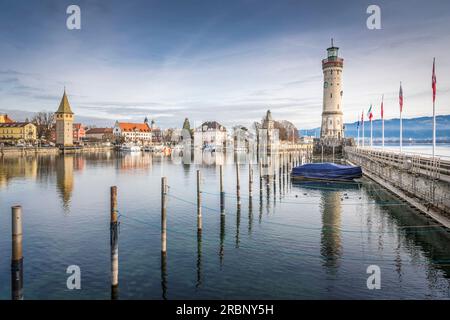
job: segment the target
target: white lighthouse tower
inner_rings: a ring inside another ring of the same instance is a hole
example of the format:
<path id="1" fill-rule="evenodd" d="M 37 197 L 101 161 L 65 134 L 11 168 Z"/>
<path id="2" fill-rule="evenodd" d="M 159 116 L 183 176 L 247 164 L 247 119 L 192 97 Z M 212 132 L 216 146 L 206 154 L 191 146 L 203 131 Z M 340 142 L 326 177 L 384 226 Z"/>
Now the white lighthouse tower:
<path id="1" fill-rule="evenodd" d="M 334 46 L 332 38 L 331 45 L 327 50 L 328 55 L 326 59 L 322 60 L 322 66 L 324 78 L 323 103 L 322 121 L 321 130 L 321 140 L 327 142 L 327 144 L 339 144 L 341 139 L 344 138 L 343 113 L 342 110 L 342 95 L 343 97 L 342 83 L 343 59 L 337 56 L 339 48 Z"/>

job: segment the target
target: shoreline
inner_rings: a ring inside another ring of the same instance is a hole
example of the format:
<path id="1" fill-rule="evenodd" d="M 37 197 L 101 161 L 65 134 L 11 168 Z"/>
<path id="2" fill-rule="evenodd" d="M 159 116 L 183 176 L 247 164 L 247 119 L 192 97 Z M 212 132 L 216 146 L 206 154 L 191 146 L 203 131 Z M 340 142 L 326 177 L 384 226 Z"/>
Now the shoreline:
<path id="1" fill-rule="evenodd" d="M 0 147 L 0 157 L 9 156 L 17 156 L 42 155 L 55 155 L 73 153 L 97 152 L 101 152 L 114 150 L 114 146 L 88 146 L 77 149 L 67 150 L 62 150 L 56 147 Z"/>

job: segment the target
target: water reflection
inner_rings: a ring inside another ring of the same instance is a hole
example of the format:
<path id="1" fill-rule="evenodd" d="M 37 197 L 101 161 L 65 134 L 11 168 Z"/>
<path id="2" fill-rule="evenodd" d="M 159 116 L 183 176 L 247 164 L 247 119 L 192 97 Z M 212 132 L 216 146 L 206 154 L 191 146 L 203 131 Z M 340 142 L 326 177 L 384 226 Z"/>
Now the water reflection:
<path id="1" fill-rule="evenodd" d="M 167 300 L 167 253 L 165 252 L 161 252 L 161 282 L 162 294 L 162 298 L 163 300 Z"/>
<path id="2" fill-rule="evenodd" d="M 225 233 L 225 214 L 221 214 L 220 217 L 220 239 L 219 256 L 220 264 L 221 268 L 223 265 L 224 255 L 224 251 Z"/>
<path id="3" fill-rule="evenodd" d="M 382 209 L 381 219 L 386 220 L 393 230 L 393 226 L 399 226 L 403 229 L 398 230 L 395 262 L 399 278 L 401 278 L 403 264 L 400 252 L 402 247 L 410 251 L 413 256 L 419 256 L 421 251 L 433 264 L 433 267 L 442 271 L 445 277 L 450 279 L 449 248 L 445 245 L 450 239 L 450 233 L 442 227 L 438 226 L 436 222 L 420 214 L 411 214 L 409 209 L 406 211 L 404 206 L 391 206 Z M 369 193 L 370 197 L 381 203 L 399 201 L 390 194 L 377 192 L 374 188 L 369 188 Z"/>
<path id="4" fill-rule="evenodd" d="M 202 282 L 202 232 L 203 231 L 199 230 L 197 232 L 197 265 L 196 263 L 197 269 L 197 275 L 196 288 L 198 288 L 201 286 Z"/>
<path id="5" fill-rule="evenodd" d="M 449 255 L 448 246 L 450 239 L 448 233 L 432 226 L 433 222 L 413 212 L 405 206 L 383 206 L 387 201 L 398 202 L 397 198 L 390 199 L 386 192 L 380 191 L 380 187 L 366 181 L 362 185 L 312 183 L 292 185 L 288 173 L 279 166 L 266 166 L 259 175 L 255 166 L 255 177 L 261 180 L 254 182 L 253 195 L 247 198 L 247 166 L 241 165 L 242 204 L 228 222 L 230 246 L 226 248 L 225 200 L 228 209 L 235 208 L 235 190 L 236 184 L 234 164 L 225 166 L 225 190 L 229 193 L 217 195 L 219 180 L 219 168 L 214 168 L 218 163 L 229 164 L 238 158 L 241 162 L 241 155 L 224 153 L 216 154 L 202 155 L 200 162 L 205 167 L 205 176 L 211 178 L 206 185 L 214 189 L 203 198 L 205 206 L 217 208 L 220 200 L 220 216 L 205 215 L 205 224 L 214 227 L 197 234 L 197 244 L 195 252 L 195 234 L 184 239 L 194 245 L 187 264 L 172 265 L 175 277 L 180 270 L 195 277 L 195 286 L 184 287 L 176 278 L 172 279 L 170 298 L 176 298 L 184 294 L 202 298 L 217 298 L 220 294 L 216 285 L 206 281 L 205 272 L 220 269 L 227 278 L 240 261 L 236 248 L 250 248 L 248 255 L 255 253 L 251 260 L 272 267 L 270 259 L 263 256 L 267 249 L 260 245 L 264 239 L 277 239 L 278 245 L 291 250 L 299 243 L 305 244 L 313 258 L 304 262 L 308 272 L 323 270 L 326 274 L 320 285 L 310 282 L 311 286 L 325 287 L 329 290 L 334 280 L 345 281 L 352 278 L 342 270 L 356 266 L 358 260 L 366 262 L 373 257 L 377 258 L 381 267 L 386 266 L 391 280 L 396 283 L 421 286 L 424 295 L 430 292 L 435 296 L 442 293 L 442 281 L 450 280 Z M 0 170 L 0 187 L 6 192 L 4 186 L 12 183 L 17 178 L 55 186 L 57 193 L 53 192 L 53 199 L 60 200 L 67 211 L 72 200 L 80 196 L 79 189 L 88 180 L 86 175 L 77 175 L 77 171 L 94 169 L 107 177 L 119 173 L 122 180 L 129 173 L 137 180 L 143 175 L 146 179 L 138 182 L 145 186 L 154 177 L 142 173 L 162 165 L 170 167 L 174 184 L 186 181 L 192 182 L 198 167 L 184 160 L 177 166 L 175 157 L 153 156 L 149 153 L 133 154 L 116 154 L 112 153 L 56 156 L 14 159 L 2 159 Z M 152 272 L 153 279 L 160 280 L 152 294 L 167 300 L 168 293 L 167 256 L 161 254 L 161 265 L 154 259 L 156 265 L 146 272 Z M 12 298 L 23 298 L 22 281 L 17 267 L 11 269 Z M 148 296 L 146 288 L 121 286 L 121 298 Z M 154 218 L 142 204 L 148 205 L 147 199 L 133 208 L 132 214 L 142 220 Z M 186 210 L 180 213 L 174 204 L 170 212 L 175 230 L 185 220 Z M 124 193 L 124 207 L 132 206 L 143 196 Z M 298 297 L 299 287 L 290 283 L 283 288 L 287 291 L 286 297 Z M 127 239 L 129 252 L 134 249 L 138 237 L 129 232 Z M 308 203 L 311 210 L 298 215 L 299 207 L 291 202 Z M 174 237 L 174 256 L 179 253 L 184 244 Z M 286 267 L 280 281 L 297 276 Z M 95 212 L 85 209 L 87 218 L 95 216 L 94 222 L 99 219 Z M 27 296 L 42 293 L 27 286 Z M 125 278 L 135 280 L 136 274 L 123 272 Z M 410 275 L 416 271 L 421 280 L 411 280 Z M 305 258 L 292 251 L 292 260 Z M 231 283 L 227 294 L 238 292 Z M 118 292 L 111 288 L 111 298 L 118 298 Z M 296 193 L 301 190 L 298 198 L 291 197 L 290 189 Z M 269 274 L 262 271 L 268 282 L 274 281 Z M 342 289 L 349 296 L 347 289 L 353 289 L 349 280 L 349 286 Z M 212 229 L 215 234 L 208 245 L 209 236 Z M 227 269 L 223 267 L 227 249 Z M 406 226 L 425 226 L 430 228 L 412 228 Z M 273 251 L 273 247 L 267 240 L 267 248 Z M 275 203 L 277 216 L 272 216 Z M 95 290 L 93 297 L 102 296 Z M 70 238 L 75 244 L 79 238 Z M 8 265 L 7 275 L 8 283 L 10 274 Z M 248 294 L 249 299 L 258 296 Z M 101 180 L 96 186 L 103 187 Z M 209 255 L 220 258 L 208 259 Z M 248 216 L 248 231 L 245 224 Z M 349 234 L 345 229 L 354 229 Z M 352 206 L 347 202 L 358 202 Z M 263 212 L 269 214 L 262 219 Z M 70 221 L 77 224 L 77 218 Z M 319 271 L 314 275 L 324 275 Z M 158 257 L 159 251 L 152 255 Z M 268 289 L 262 286 L 258 290 Z M 338 288 L 332 290 L 337 294 Z"/>
<path id="6" fill-rule="evenodd" d="M 340 262 L 340 258 L 342 254 L 342 242 L 340 230 L 341 226 L 341 216 L 342 212 L 341 203 L 341 192 L 337 191 L 323 191 L 321 194 L 320 206 L 322 213 L 321 249 L 321 254 L 324 262 L 323 264 L 330 274 L 335 274 L 339 268 Z"/>
<path id="7" fill-rule="evenodd" d="M 37 178 L 38 163 L 37 158 L 33 157 L 10 157 L 6 156 L 4 157 L 0 157 L 0 188 L 6 187 L 11 180 L 15 178 L 25 178 L 33 180 Z"/>
<path id="8" fill-rule="evenodd" d="M 63 204 L 64 211 L 68 213 L 71 198 L 74 186 L 74 181 L 73 177 L 74 169 L 74 155 L 64 155 L 66 156 L 56 158 L 56 170 L 57 188 Z M 83 168 L 83 166 L 80 167 Z"/>

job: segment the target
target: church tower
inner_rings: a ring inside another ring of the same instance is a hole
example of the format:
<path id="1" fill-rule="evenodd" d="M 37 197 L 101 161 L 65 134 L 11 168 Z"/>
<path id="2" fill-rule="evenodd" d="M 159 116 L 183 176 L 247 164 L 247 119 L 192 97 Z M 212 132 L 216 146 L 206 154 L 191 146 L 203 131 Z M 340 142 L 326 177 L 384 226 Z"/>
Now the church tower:
<path id="1" fill-rule="evenodd" d="M 56 120 L 56 145 L 62 147 L 73 146 L 73 118 L 74 114 L 71 109 L 66 93 L 64 88 L 64 93 L 58 109 L 55 114 Z"/>
<path id="2" fill-rule="evenodd" d="M 339 140 L 344 138 L 343 113 L 342 110 L 342 98 L 343 94 L 342 85 L 343 59 L 337 56 L 339 48 L 334 46 L 332 38 L 331 45 L 327 50 L 328 54 L 327 59 L 322 60 L 322 66 L 324 78 L 322 123 L 321 128 L 321 139 L 328 140 Z"/>

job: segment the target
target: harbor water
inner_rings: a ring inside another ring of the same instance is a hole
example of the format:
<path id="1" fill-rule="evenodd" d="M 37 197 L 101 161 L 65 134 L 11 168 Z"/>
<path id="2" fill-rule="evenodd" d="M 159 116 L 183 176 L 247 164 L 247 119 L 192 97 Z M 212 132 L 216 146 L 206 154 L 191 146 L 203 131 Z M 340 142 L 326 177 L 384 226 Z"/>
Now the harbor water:
<path id="1" fill-rule="evenodd" d="M 286 176 L 264 177 L 260 191 L 259 167 L 255 159 L 251 159 L 254 176 L 252 196 L 248 190 L 248 159 L 241 155 L 218 153 L 196 153 L 191 164 L 184 163 L 180 157 L 165 157 L 148 153 L 119 153 L 107 152 L 75 155 L 1 158 L 0 170 L 0 299 L 11 299 L 11 206 L 19 204 L 23 207 L 23 299 L 111 299 L 110 216 L 110 186 L 116 185 L 118 189 L 119 231 L 119 285 L 118 294 L 120 299 L 430 299 L 448 299 L 450 295 L 450 233 L 365 177 L 359 182 L 337 183 L 294 183 Z M 161 258 L 161 176 L 167 176 L 169 188 L 167 200 L 167 257 Z M 196 170 L 201 170 L 203 229 L 201 234 L 197 233 Z M 81 274 L 81 290 L 67 289 L 67 268 L 72 265 L 80 266 Z M 369 289 L 367 268 L 374 265 L 380 268 L 380 289 Z M 219 164 L 224 168 L 225 203 L 223 213 L 220 207 Z M 241 202 L 237 206 L 235 161 L 239 161 Z"/>

